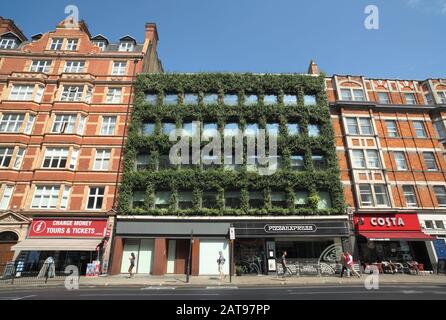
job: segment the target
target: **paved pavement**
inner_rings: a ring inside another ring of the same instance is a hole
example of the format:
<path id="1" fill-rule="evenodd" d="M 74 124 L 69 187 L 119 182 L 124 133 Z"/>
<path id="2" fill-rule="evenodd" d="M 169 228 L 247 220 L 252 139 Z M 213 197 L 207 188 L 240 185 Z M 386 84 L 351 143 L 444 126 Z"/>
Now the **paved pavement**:
<path id="1" fill-rule="evenodd" d="M 165 287 L 143 286 L 139 287 L 117 286 L 108 287 L 84 286 L 77 290 L 67 290 L 63 287 L 31 288 L 16 288 L 5 290 L 0 288 L 0 300 L 177 300 L 187 305 L 187 300 L 216 300 L 221 301 L 230 300 L 234 301 L 253 300 L 261 301 L 272 300 L 394 300 L 446 300 L 446 285 L 381 285 L 379 289 L 367 290 L 364 286 L 347 284 L 340 286 L 326 285 L 304 286 L 269 286 L 257 287 L 247 286 L 243 287 L 235 286 L 178 287 Z"/>

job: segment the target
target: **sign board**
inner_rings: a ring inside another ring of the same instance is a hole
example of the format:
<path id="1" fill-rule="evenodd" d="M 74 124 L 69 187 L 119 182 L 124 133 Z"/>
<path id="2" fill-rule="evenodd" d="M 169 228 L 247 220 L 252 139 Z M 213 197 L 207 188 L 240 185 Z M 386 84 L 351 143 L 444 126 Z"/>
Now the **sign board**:
<path id="1" fill-rule="evenodd" d="M 276 271 L 276 259 L 268 259 L 268 271 Z"/>
<path id="2" fill-rule="evenodd" d="M 264 228 L 266 233 L 295 233 L 310 232 L 314 232 L 317 230 L 316 225 L 312 224 L 288 224 L 284 225 L 272 224 L 266 224 Z"/>
<path id="3" fill-rule="evenodd" d="M 235 229 L 236 228 L 232 227 L 230 229 L 229 227 L 230 235 L 230 240 L 235 240 Z"/>
<path id="4" fill-rule="evenodd" d="M 28 238 L 101 238 L 105 236 L 107 227 L 107 219 L 84 219 L 62 218 L 39 218 L 32 221 Z"/>
<path id="5" fill-rule="evenodd" d="M 437 239 L 437 240 L 433 242 L 437 257 L 437 259 L 446 259 L 446 240 L 444 239 Z"/>
<path id="6" fill-rule="evenodd" d="M 419 222 L 418 215 L 413 213 L 414 214 L 363 214 L 354 216 L 355 227 L 357 231 L 421 231 L 421 226 Z"/>

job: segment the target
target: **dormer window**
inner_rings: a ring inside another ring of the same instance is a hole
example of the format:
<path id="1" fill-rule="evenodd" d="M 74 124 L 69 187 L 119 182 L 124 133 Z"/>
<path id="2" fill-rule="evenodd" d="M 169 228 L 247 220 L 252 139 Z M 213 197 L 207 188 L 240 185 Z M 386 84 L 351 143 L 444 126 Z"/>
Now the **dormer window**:
<path id="1" fill-rule="evenodd" d="M 132 52 L 134 49 L 134 43 L 131 41 L 123 41 L 120 43 L 119 50 L 119 51 L 124 52 Z"/>
<path id="2" fill-rule="evenodd" d="M 61 50 L 62 48 L 63 39 L 61 38 L 53 38 L 51 42 L 50 49 L 51 50 Z"/>
<path id="3" fill-rule="evenodd" d="M 354 89 L 348 88 L 344 88 L 340 90 L 341 94 L 341 100 L 348 101 L 365 101 L 365 97 L 364 92 L 362 89 Z"/>
<path id="4" fill-rule="evenodd" d="M 16 39 L 12 38 L 1 38 L 0 43 L 0 49 L 14 49 L 18 47 L 18 44 Z"/>
<path id="5" fill-rule="evenodd" d="M 101 51 L 104 51 L 106 47 L 106 42 L 104 41 L 96 41 L 92 43 L 96 44 L 95 45 L 99 47 Z"/>
<path id="6" fill-rule="evenodd" d="M 70 51 L 76 51 L 78 46 L 78 39 L 68 39 L 67 42 L 65 50 Z"/>

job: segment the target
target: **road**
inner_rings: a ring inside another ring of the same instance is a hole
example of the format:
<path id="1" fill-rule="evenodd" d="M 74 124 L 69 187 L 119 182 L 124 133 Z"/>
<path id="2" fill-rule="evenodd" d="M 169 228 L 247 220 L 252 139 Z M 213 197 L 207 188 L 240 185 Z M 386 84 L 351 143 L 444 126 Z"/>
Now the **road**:
<path id="1" fill-rule="evenodd" d="M 311 286 L 253 287 L 205 287 L 201 288 L 179 287 L 82 287 L 78 290 L 67 290 L 63 287 L 31 288 L 0 288 L 0 300 L 231 300 L 235 301 L 244 300 L 347 300 L 355 299 L 360 300 L 446 300 L 446 284 L 444 285 L 383 285 L 377 290 L 366 290 L 364 286 L 354 285 L 330 286 Z"/>

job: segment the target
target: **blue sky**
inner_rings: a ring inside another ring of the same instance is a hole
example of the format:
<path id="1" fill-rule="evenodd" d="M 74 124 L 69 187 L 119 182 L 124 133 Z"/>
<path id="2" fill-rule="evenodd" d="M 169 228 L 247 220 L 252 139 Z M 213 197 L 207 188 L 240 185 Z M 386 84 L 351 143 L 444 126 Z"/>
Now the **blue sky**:
<path id="1" fill-rule="evenodd" d="M 52 30 L 59 21 L 65 18 L 64 7 L 70 4 L 76 4 L 80 11 L 80 18 L 86 20 L 92 35 L 100 33 L 115 41 L 128 33 L 142 42 L 145 22 L 156 22 L 160 36 L 159 54 L 166 72 L 230 71 L 235 72 L 306 72 L 309 61 L 313 58 L 327 74 L 361 74 L 371 77 L 419 79 L 446 77 L 446 39 L 444 31 L 446 26 L 446 0 L 268 0 L 129 0 L 121 1 L 53 0 L 3 1 L 0 5 L 0 15 L 15 20 L 27 36 Z M 380 30 L 366 30 L 364 23 L 366 16 L 363 9 L 370 4 L 378 5 L 380 15 Z"/>

